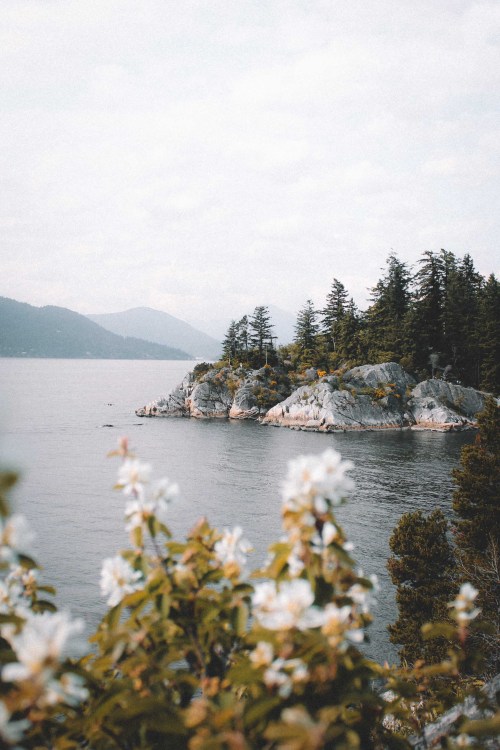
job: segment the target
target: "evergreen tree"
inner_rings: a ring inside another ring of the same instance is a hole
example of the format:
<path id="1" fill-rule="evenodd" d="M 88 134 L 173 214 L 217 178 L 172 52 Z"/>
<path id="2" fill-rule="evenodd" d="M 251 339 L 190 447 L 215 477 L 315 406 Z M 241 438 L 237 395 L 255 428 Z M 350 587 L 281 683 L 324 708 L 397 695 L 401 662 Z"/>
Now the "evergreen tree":
<path id="1" fill-rule="evenodd" d="M 479 306 L 478 321 L 478 341 L 480 352 L 480 387 L 485 390 L 496 394 L 500 393 L 500 284 L 492 273 L 482 289 Z"/>
<path id="2" fill-rule="evenodd" d="M 420 511 L 405 514 L 401 517 L 390 538 L 389 544 L 393 555 L 388 561 L 387 565 L 392 581 L 397 587 L 396 599 L 398 607 L 398 619 L 395 624 L 388 626 L 391 642 L 402 646 L 400 656 L 402 660 L 412 664 L 418 659 L 423 658 L 428 661 L 438 661 L 446 654 L 446 643 L 434 640 L 424 641 L 421 632 L 421 626 L 427 622 L 438 622 L 447 619 L 447 605 L 454 590 L 452 582 L 453 562 L 453 551 L 447 539 L 447 522 L 442 512 L 438 508 L 427 517 Z"/>
<path id="3" fill-rule="evenodd" d="M 318 314 L 315 310 L 311 300 L 307 300 L 303 308 L 299 311 L 295 328 L 295 342 L 300 348 L 301 352 L 312 352 L 316 346 L 316 338 L 319 332 L 319 325 L 315 322 Z"/>
<path id="4" fill-rule="evenodd" d="M 472 565 L 482 557 L 491 539 L 500 546 L 500 410 L 494 398 L 490 397 L 487 401 L 484 411 L 478 416 L 479 431 L 473 444 L 465 446 L 461 453 L 461 467 L 453 471 L 453 476 L 456 487 L 453 497 L 453 508 L 459 519 L 456 524 L 456 544 L 462 555 Z"/>
<path id="5" fill-rule="evenodd" d="M 363 363 L 364 353 L 362 349 L 361 338 L 363 327 L 363 323 L 362 318 L 352 298 L 347 305 L 346 310 L 339 324 L 337 352 L 340 360 L 350 364 L 352 366 Z"/>
<path id="6" fill-rule="evenodd" d="M 471 582 L 479 591 L 477 602 L 481 609 L 482 631 L 474 636 L 481 647 L 486 664 L 494 673 L 500 666 L 500 472 L 500 410 L 494 398 L 490 396 L 483 411 L 478 417 L 479 431 L 473 444 L 463 447 L 461 455 L 461 467 L 452 472 L 456 486 L 453 497 L 453 507 L 458 519 L 455 524 L 456 554 L 461 580 Z"/>
<path id="7" fill-rule="evenodd" d="M 256 351 L 258 362 L 261 366 L 264 360 L 264 356 L 269 350 L 273 351 L 273 327 L 269 313 L 269 309 L 265 306 L 257 306 L 252 316 L 249 321 L 249 345 Z"/>
<path id="8" fill-rule="evenodd" d="M 389 360 L 399 361 L 405 353 L 405 333 L 406 319 L 410 302 L 410 294 L 409 290 L 410 276 L 407 265 L 399 260 L 396 255 L 391 254 L 387 261 L 387 270 L 385 275 L 372 290 L 372 304 L 366 313 L 366 326 L 365 337 L 369 362 L 381 362 Z"/>
<path id="9" fill-rule="evenodd" d="M 416 284 L 415 299 L 411 317 L 411 337 L 414 342 L 413 354 L 416 367 L 430 372 L 429 359 L 431 354 L 443 354 L 444 347 L 442 318 L 443 312 L 443 265 L 442 258 L 430 251 L 426 251 L 423 258 L 420 262 L 421 266 L 415 277 Z"/>
<path id="10" fill-rule="evenodd" d="M 444 357 L 447 363 L 451 365 L 454 376 L 463 382 L 477 387 L 479 380 L 479 348 L 477 338 L 477 333 L 480 289 L 482 280 L 480 275 L 476 273 L 471 257 L 467 254 L 461 263 L 449 263 L 445 277 L 446 281 L 443 308 L 443 335 Z"/>
<path id="11" fill-rule="evenodd" d="M 222 359 L 231 362 L 237 355 L 238 349 L 237 328 L 237 324 L 235 320 L 232 320 L 230 324 L 225 337 L 222 343 L 223 347 L 222 352 Z"/>
<path id="12" fill-rule="evenodd" d="M 238 349 L 240 353 L 240 357 L 244 359 L 246 358 L 249 348 L 249 323 L 248 316 L 244 315 L 237 323 L 237 334 Z"/>
<path id="13" fill-rule="evenodd" d="M 321 311 L 322 318 L 321 327 L 321 331 L 325 338 L 329 351 L 336 351 L 337 348 L 340 322 L 346 313 L 348 302 L 348 293 L 344 286 L 338 279 L 334 278 L 332 284 L 331 290 L 327 296 L 325 309 Z"/>

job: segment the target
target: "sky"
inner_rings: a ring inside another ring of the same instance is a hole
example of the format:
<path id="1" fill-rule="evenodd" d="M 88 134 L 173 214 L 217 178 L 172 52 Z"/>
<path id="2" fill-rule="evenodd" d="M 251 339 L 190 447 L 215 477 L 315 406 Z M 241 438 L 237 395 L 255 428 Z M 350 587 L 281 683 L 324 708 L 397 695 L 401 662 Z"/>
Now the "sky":
<path id="1" fill-rule="evenodd" d="M 187 320 L 233 318 L 262 304 L 274 304 L 295 314 L 308 298 L 321 307 L 336 276 L 362 308 L 391 251 L 414 267 L 424 251 L 445 248 L 460 256 L 469 251 L 482 275 L 500 271 L 500 2 L 465 0 L 43 0 L 1 0 L 0 11 L 0 294 L 36 305 L 56 304 L 85 313 L 113 312 L 146 305 Z"/>

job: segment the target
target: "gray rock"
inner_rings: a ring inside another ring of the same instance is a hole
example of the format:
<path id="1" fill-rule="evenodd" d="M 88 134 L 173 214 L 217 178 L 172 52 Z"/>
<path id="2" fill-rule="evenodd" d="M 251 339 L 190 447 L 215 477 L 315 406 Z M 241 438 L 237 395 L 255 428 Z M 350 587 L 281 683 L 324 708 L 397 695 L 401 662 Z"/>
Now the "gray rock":
<path id="1" fill-rule="evenodd" d="M 211 379 L 205 379 L 194 387 L 191 393 L 186 399 L 186 405 L 190 416 L 198 418 L 222 418 L 227 417 L 232 403 L 232 397 L 227 387 L 222 379 L 218 381 L 215 377 Z"/>
<path id="2" fill-rule="evenodd" d="M 285 400 L 268 411 L 263 420 L 267 424 L 322 431 L 333 431 L 337 429 L 351 429 L 404 427 L 404 421 L 401 405 L 397 399 L 385 398 L 378 400 L 368 395 L 358 395 L 346 390 L 338 390 L 336 384 L 325 379 L 308 386 L 302 386 L 295 391 Z"/>
<path id="3" fill-rule="evenodd" d="M 496 675 L 492 680 L 483 687 L 484 698 L 489 705 L 482 705 L 472 696 L 467 697 L 464 702 L 452 708 L 434 722 L 426 726 L 421 735 L 408 737 L 410 745 L 415 750 L 430 750 L 444 747 L 444 741 L 451 735 L 455 735 L 457 725 L 462 719 L 473 720 L 478 720 L 491 717 L 498 705 L 498 695 L 500 691 L 500 675 Z M 482 740 L 482 747 L 489 750 L 498 750 L 500 743 L 497 738 L 489 737 Z"/>
<path id="4" fill-rule="evenodd" d="M 236 391 L 232 405 L 229 412 L 229 417 L 235 419 L 256 419 L 260 413 L 256 398 L 253 392 L 253 388 L 256 381 L 252 379 L 246 379 L 243 383 Z"/>
<path id="5" fill-rule="evenodd" d="M 190 372 L 177 387 L 167 396 L 151 402 L 136 410 L 136 415 L 142 417 L 151 417 L 155 416 L 159 417 L 176 416 L 189 416 L 189 410 L 186 404 L 186 400 L 190 395 L 195 385 Z"/>
<path id="6" fill-rule="evenodd" d="M 408 387 L 412 388 L 416 382 L 412 376 L 405 372 L 399 364 L 392 362 L 372 365 L 369 364 L 356 367 L 344 373 L 343 380 L 349 387 L 358 390 L 369 388 L 374 388 L 391 384 L 395 385 L 393 390 L 402 396 Z"/>
<path id="7" fill-rule="evenodd" d="M 421 382 L 414 388 L 411 398 L 408 402 L 407 407 L 418 427 L 425 428 L 455 429 L 475 425 L 477 414 L 482 411 L 488 394 L 469 388 L 453 384 L 442 380 L 433 379 Z"/>

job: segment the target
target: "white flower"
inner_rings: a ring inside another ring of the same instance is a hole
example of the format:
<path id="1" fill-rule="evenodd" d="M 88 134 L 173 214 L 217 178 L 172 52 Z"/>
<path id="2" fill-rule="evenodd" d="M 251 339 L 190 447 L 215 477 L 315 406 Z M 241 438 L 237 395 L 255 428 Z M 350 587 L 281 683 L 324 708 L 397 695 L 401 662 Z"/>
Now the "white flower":
<path id="1" fill-rule="evenodd" d="M 264 684 L 268 687 L 272 688 L 277 687 L 279 695 L 283 697 L 287 697 L 290 695 L 292 687 L 292 681 L 290 676 L 282 670 L 284 663 L 284 659 L 278 659 L 273 662 L 269 668 L 265 670 L 263 677 Z"/>
<path id="2" fill-rule="evenodd" d="M 53 679 L 48 682 L 46 690 L 39 704 L 50 706 L 62 702 L 71 705 L 76 705 L 88 698 L 88 691 L 84 686 L 84 681 L 80 676 L 70 673 L 63 673 L 59 679 Z"/>
<path id="3" fill-rule="evenodd" d="M 165 477 L 158 481 L 154 486 L 152 492 L 153 498 L 157 504 L 162 500 L 167 505 L 177 499 L 179 495 L 179 487 L 177 483 L 171 483 L 169 479 Z"/>
<path id="4" fill-rule="evenodd" d="M 132 494 L 137 495 L 141 495 L 143 491 L 143 485 L 149 482 L 149 480 L 152 468 L 150 464 L 143 463 L 135 459 L 126 459 L 119 468 L 118 475 L 118 486 L 122 488 L 124 493 L 128 495 Z"/>
<path id="5" fill-rule="evenodd" d="M 247 554 L 253 549 L 250 543 L 246 539 L 242 537 L 243 532 L 241 527 L 237 526 L 231 531 L 225 528 L 222 538 L 214 546 L 214 551 L 218 559 L 222 565 L 229 563 L 235 563 L 242 568 L 245 564 Z"/>
<path id="6" fill-rule="evenodd" d="M 455 608 L 455 618 L 459 624 L 465 624 L 475 618 L 482 610 L 478 608 L 474 608 L 474 602 L 480 592 L 467 582 L 462 585 L 456 599 L 447 606 Z"/>
<path id="7" fill-rule="evenodd" d="M 285 660 L 280 657 L 272 662 L 268 669 L 265 670 L 263 677 L 264 683 L 269 687 L 277 687 L 279 695 L 283 697 L 289 697 L 294 683 L 305 682 L 308 678 L 308 673 L 306 665 L 302 660 L 298 659 Z"/>
<path id="8" fill-rule="evenodd" d="M 289 555 L 287 559 L 288 571 L 292 578 L 298 577 L 303 571 L 305 567 L 304 563 L 301 556 L 303 551 L 301 543 L 297 542 L 294 546 Z"/>
<path id="9" fill-rule="evenodd" d="M 142 584 L 137 582 L 142 578 L 142 574 L 138 571 L 134 570 L 129 563 L 120 556 L 116 556 L 112 558 L 106 558 L 103 562 L 101 573 L 101 592 L 103 596 L 108 596 L 107 604 L 111 606 L 115 606 L 127 595 L 142 588 Z"/>
<path id="10" fill-rule="evenodd" d="M 332 449 L 328 449 L 318 456 L 313 455 L 301 456 L 289 462 L 287 476 L 282 488 L 282 493 L 284 509 L 296 512 L 310 512 L 324 514 L 330 505 L 339 505 L 342 501 L 354 488 L 354 481 L 345 473 L 354 467 L 350 461 L 342 461 L 340 454 Z"/>
<path id="11" fill-rule="evenodd" d="M 328 639 L 331 647 L 342 648 L 347 646 L 346 641 L 357 643 L 361 643 L 364 639 L 364 635 L 361 629 L 353 627 L 351 618 L 352 614 L 352 609 L 350 605 L 345 605 L 339 608 L 333 603 L 329 603 L 324 610 L 324 622 L 322 628 L 322 632 Z"/>
<path id="12" fill-rule="evenodd" d="M 378 590 L 377 576 L 371 576 L 370 578 L 373 588 L 369 589 L 359 583 L 353 584 L 346 593 L 347 596 L 351 598 L 353 602 L 360 611 L 365 614 L 369 613 L 371 607 L 377 602 L 372 592 Z"/>
<path id="13" fill-rule="evenodd" d="M 131 531 L 135 529 L 144 527 L 148 520 L 155 515 L 155 503 L 146 501 L 142 499 L 132 500 L 128 501 L 125 507 L 125 517 L 128 522 L 125 527 L 126 531 Z"/>
<path id="14" fill-rule="evenodd" d="M 28 553 L 36 536 L 29 526 L 27 519 L 23 515 L 15 514 L 2 521 L 0 519 L 0 558 L 6 560 L 12 560 L 16 557 L 15 552 L 21 552 Z"/>
<path id="15" fill-rule="evenodd" d="M 252 601 L 256 618 L 262 626 L 271 630 L 284 630 L 296 627 L 301 630 L 318 627 L 323 623 L 323 613 L 319 608 L 312 606 L 314 601 L 314 595 L 309 582 L 302 579 L 296 579 L 282 582 L 278 591 L 274 582 L 266 582 L 256 586 Z"/>
<path id="16" fill-rule="evenodd" d="M 25 730 L 29 728 L 30 724 L 29 720 L 10 721 L 11 715 L 3 701 L 0 701 L 0 737 L 9 744 L 15 743 L 21 739 Z"/>
<path id="17" fill-rule="evenodd" d="M 44 674 L 48 675 L 66 651 L 70 639 L 73 635 L 81 632 L 84 626 L 82 620 L 72 620 L 67 612 L 46 612 L 41 614 L 30 614 L 20 632 L 8 631 L 4 635 L 9 641 L 18 661 L 5 665 L 2 671 L 2 680 L 9 682 L 17 682 L 39 677 Z"/>
<path id="18" fill-rule="evenodd" d="M 249 658 L 255 668 L 269 665 L 273 660 L 274 652 L 272 644 L 260 640 L 254 650 L 250 653 Z"/>

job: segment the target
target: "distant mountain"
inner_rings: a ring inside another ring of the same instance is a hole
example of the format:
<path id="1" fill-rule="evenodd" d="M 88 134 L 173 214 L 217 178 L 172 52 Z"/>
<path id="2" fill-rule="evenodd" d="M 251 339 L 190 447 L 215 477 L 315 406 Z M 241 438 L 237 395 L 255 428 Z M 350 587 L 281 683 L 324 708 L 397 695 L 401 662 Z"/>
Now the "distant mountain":
<path id="1" fill-rule="evenodd" d="M 139 307 L 122 312 L 106 314 L 94 314 L 86 316 L 91 320 L 110 331 L 123 336 L 135 336 L 153 342 L 170 346 L 181 347 L 191 352 L 194 356 L 215 360 L 219 359 L 222 349 L 221 341 L 206 334 L 187 323 L 167 313 L 146 307 Z"/>
<path id="2" fill-rule="evenodd" d="M 292 342 L 295 335 L 295 330 L 296 318 L 293 314 L 274 305 L 270 304 L 268 307 L 274 328 L 274 333 L 277 337 L 277 345 L 288 344 Z M 231 320 L 226 318 L 221 318 L 217 319 L 190 319 L 189 323 L 202 331 L 221 340 L 225 337 L 227 331 L 230 324 Z M 234 316 L 235 321 L 239 319 L 245 314 L 251 315 L 253 309 Z"/>
<path id="3" fill-rule="evenodd" d="M 144 359 L 165 360 L 172 359 L 185 360 L 192 359 L 191 355 L 178 349 L 163 346 L 136 338 L 124 337 L 111 333 L 82 315 L 62 307 L 48 306 L 39 308 L 4 297 L 0 297 L 0 357 L 84 358 L 109 359 Z"/>

